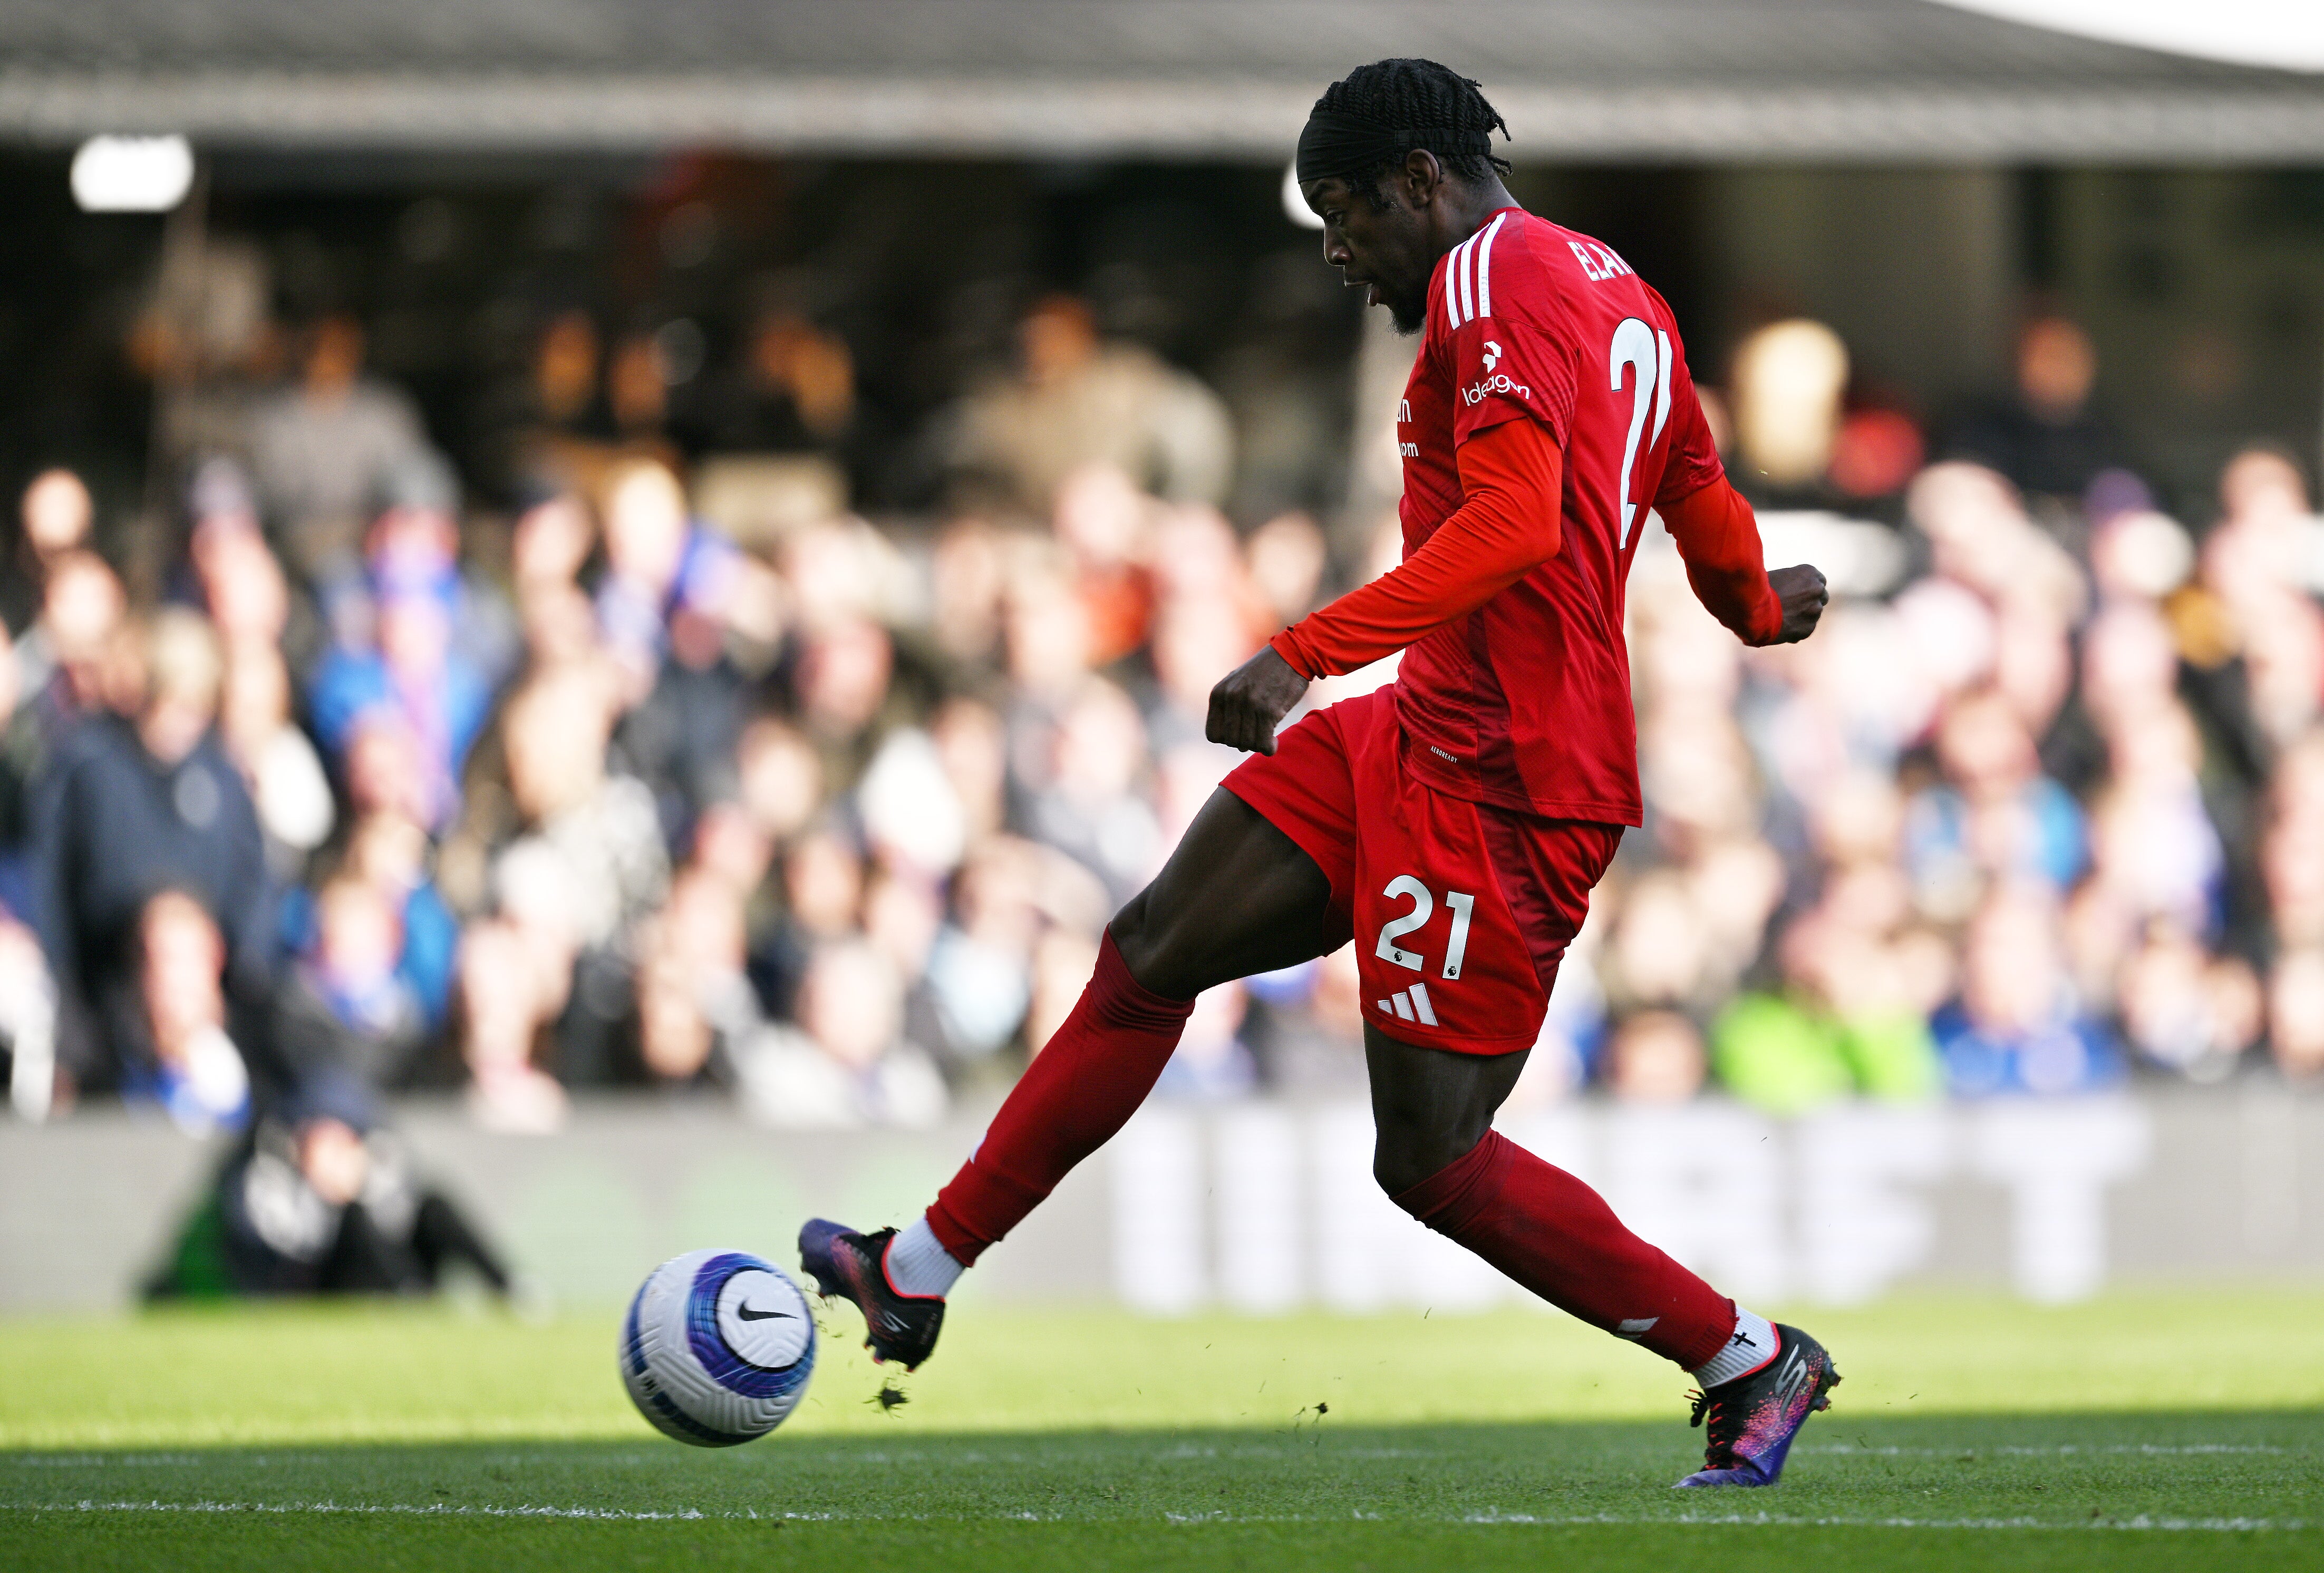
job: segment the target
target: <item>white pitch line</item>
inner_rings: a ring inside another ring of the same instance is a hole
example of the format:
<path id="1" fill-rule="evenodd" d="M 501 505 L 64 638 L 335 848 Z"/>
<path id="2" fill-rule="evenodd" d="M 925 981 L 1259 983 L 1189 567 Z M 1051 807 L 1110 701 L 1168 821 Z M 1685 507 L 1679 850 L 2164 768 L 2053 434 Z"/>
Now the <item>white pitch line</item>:
<path id="1" fill-rule="evenodd" d="M 2101 1531 L 2137 1532 L 2299 1532 L 2317 1527 L 2303 1520 L 2165 1517 L 2140 1514 L 2126 1518 L 2061 1522 L 2028 1518 L 1936 1518 L 1684 1513 L 1662 1516 L 1604 1514 L 1543 1515 L 1489 1511 L 1433 1520 L 1482 1526 L 1618 1527 L 1687 1526 L 1821 1527 L 1983 1532 Z M 50 1504 L 0 1504 L 0 1512 L 19 1513 L 375 1515 L 568 1520 L 606 1522 L 738 1521 L 847 1522 L 973 1522 L 943 1515 L 867 1515 L 841 1513 L 784 1513 L 628 1510 L 571 1506 L 381 1504 L 110 1501 L 86 1500 Z M 1164 1522 L 1189 1527 L 1217 1523 L 1316 1523 L 1315 1517 L 1165 1513 Z M 1014 1522 L 1068 1522 L 1059 1516 L 1020 1512 L 996 1515 Z M 1355 1519 L 1370 1522 L 1384 1515 L 1358 1512 Z"/>
<path id="2" fill-rule="evenodd" d="M 210 1461 L 202 1455 L 189 1453 L 152 1453 L 112 1455 L 95 1453 L 68 1454 L 23 1454 L 1 1455 L 9 1465 L 26 1467 L 96 1468 L 104 1467 L 137 1467 L 194 1465 Z"/>
<path id="3" fill-rule="evenodd" d="M 22 1513 L 139 1513 L 213 1514 L 262 1513 L 275 1514 L 469 1516 L 619 1521 L 690 1521 L 715 1518 L 757 1518 L 757 1513 L 707 1513 L 691 1508 L 669 1511 L 604 1509 L 546 1505 L 498 1506 L 443 1504 L 340 1504 L 327 1501 L 280 1503 L 125 1501 L 82 1501 L 67 1503 L 5 1504 L 5 1511 Z M 831 1515 L 781 1514 L 765 1516 L 809 1517 Z"/>
<path id="4" fill-rule="evenodd" d="M 2037 1446 L 1964 1444 L 1953 1447 L 1868 1447 L 1851 1443 L 1831 1443 L 1794 1448 L 1794 1454 L 1813 1453 L 1832 1456 L 1960 1458 L 1964 1456 L 2059 1457 L 2108 1455 L 2183 1456 L 2213 1455 L 2284 1455 L 2292 1449 L 2265 1445 L 2198 1444 L 2181 1446 L 2145 1444 L 2085 1446 L 2071 1444 Z"/>
<path id="5" fill-rule="evenodd" d="M 1665 1524 L 1724 1526 L 1898 1528 L 1922 1530 L 2200 1532 L 2298 1532 L 2316 1527 L 2302 1520 L 2159 1517 L 2144 1514 L 2083 1522 L 2056 1522 L 2028 1518 L 1961 1518 L 1952 1519 L 1760 1513 L 1714 1514 L 1686 1513 L 1665 1517 L 1604 1515 L 1565 1516 L 1486 1513 L 1466 1515 L 1452 1522 L 1491 1524 L 1539 1524 L 1566 1526 L 1602 1523 L 1633 1526 Z"/>

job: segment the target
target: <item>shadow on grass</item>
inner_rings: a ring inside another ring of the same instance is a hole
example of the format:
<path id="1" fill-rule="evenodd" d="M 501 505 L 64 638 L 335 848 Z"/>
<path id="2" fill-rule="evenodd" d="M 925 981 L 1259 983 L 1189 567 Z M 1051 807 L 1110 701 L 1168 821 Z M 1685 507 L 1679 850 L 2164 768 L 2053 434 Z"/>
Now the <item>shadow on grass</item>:
<path id="1" fill-rule="evenodd" d="M 702 1453 L 658 1440 L 0 1453 L 0 1566 L 50 1568 L 414 1568 L 594 1573 L 604 1568 L 1007 1570 L 1011 1573 L 1093 1573 L 1096 1569 L 1555 1569 L 1557 1573 L 1758 1573 L 1762 1569 L 2122 1569 L 2314 1568 L 2324 1550 L 2324 1415 L 2296 1412 L 1910 1418 L 1842 1412 L 1812 1423 L 1778 1491 L 1674 1494 L 1697 1435 L 1668 1422 L 1344 1427 L 1313 1413 L 1287 1430 L 935 1434 L 899 1416 L 886 1437 L 780 1436 L 727 1453 Z"/>
<path id="2" fill-rule="evenodd" d="M 1701 1435 L 1675 1423 L 1613 1422 L 1351 1427 L 1314 1412 L 1282 1430 L 1058 1431 L 966 1435 L 917 1431 L 905 1411 L 882 1437 L 777 1436 L 733 1451 L 700 1452 L 642 1433 L 633 1441 L 520 1441 L 0 1453 L 0 1504 L 14 1521 L 33 1508 L 98 1516 L 133 1512 L 192 1516 L 267 1509 L 282 1517 L 621 1519 L 677 1516 L 799 1522 L 978 1521 L 1542 1522 L 1698 1521 L 1738 1513 L 1871 1523 L 2249 1522 L 2295 1533 L 2324 1527 L 2324 1413 L 2293 1412 L 1906 1418 L 1850 1414 L 1844 1407 L 1808 1427 L 1778 1492 L 1674 1495 L 1668 1485 L 1692 1465 Z"/>

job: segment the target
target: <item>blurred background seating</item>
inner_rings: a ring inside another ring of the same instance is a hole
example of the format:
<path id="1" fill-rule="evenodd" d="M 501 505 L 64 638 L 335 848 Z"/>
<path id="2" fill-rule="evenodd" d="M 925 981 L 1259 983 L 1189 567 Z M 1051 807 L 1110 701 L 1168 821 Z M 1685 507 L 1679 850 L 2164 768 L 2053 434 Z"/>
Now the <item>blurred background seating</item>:
<path id="1" fill-rule="evenodd" d="M 78 271 L 0 246 L 0 471 L 18 504 L 0 557 L 0 1024 L 15 1110 L 37 1119 L 115 1098 L 239 1143 L 343 1210 L 383 1093 L 456 1095 L 492 1130 L 556 1129 L 581 1095 L 719 1102 L 781 1130 L 918 1128 L 989 1102 L 1040 1048 L 1090 972 L 1102 924 L 1152 874 L 1235 756 L 1202 738 L 1207 689 L 1278 627 L 1395 560 L 1394 464 L 1380 427 L 1411 351 L 1360 310 L 1281 203 L 1280 162 L 1282 136 L 1163 118 L 1079 162 L 1019 144 L 972 164 L 935 124 L 890 144 L 590 153 L 553 125 L 521 152 L 401 154 L 384 122 L 339 149 L 224 143 L 166 218 L 71 210 L 61 149 L 0 147 L 0 186 Z M 1987 60 L 1997 40 L 2089 87 L 2282 108 L 2246 166 L 2184 168 L 2200 139 L 2102 147 L 2014 115 L 2028 90 L 1994 66 L 1981 122 L 1923 116 L 1908 168 L 1811 167 L 1781 91 L 1751 97 L 1745 146 L 1674 112 L 1662 145 L 1594 143 L 1525 106 L 1557 73 L 1542 27 L 1502 5 L 1510 62 L 1471 60 L 1517 125 L 1518 198 L 1604 238 L 1674 300 L 1725 453 L 1781 560 L 1816 557 L 1841 593 L 1812 642 L 1746 653 L 1694 604 L 1666 538 L 1650 529 L 1630 581 L 1629 622 L 1646 805 L 1570 956 L 1517 1109 L 1584 1095 L 1648 1107 L 1722 1094 L 1767 1112 L 2324 1074 L 2324 538 L 2310 487 L 2324 418 L 2324 97 L 2260 74 L 2087 43 L 1897 0 L 1874 31 L 1897 60 Z M 1359 1024 L 1347 952 L 1206 996 L 1161 1096 L 1213 1102 L 1359 1086 Z M 1779 80 L 1857 81 L 1812 40 L 1813 6 L 1735 8 Z M 1312 700 L 1390 680 L 1390 662 Z"/>

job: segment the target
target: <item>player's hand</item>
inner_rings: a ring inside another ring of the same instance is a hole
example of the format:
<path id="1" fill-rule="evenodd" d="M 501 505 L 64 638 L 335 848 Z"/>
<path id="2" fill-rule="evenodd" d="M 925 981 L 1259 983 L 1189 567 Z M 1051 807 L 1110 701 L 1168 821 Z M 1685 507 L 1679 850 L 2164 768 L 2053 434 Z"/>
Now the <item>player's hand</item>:
<path id="1" fill-rule="evenodd" d="M 1782 628 L 1774 643 L 1785 644 L 1802 641 L 1814 630 L 1830 598 L 1825 579 L 1820 570 L 1806 564 L 1770 570 L 1769 580 L 1778 596 L 1784 613 Z"/>
<path id="2" fill-rule="evenodd" d="M 1276 751 L 1276 731 L 1284 717 L 1305 693 L 1310 682 L 1268 645 L 1218 683 L 1210 695 L 1206 735 L 1211 741 L 1249 751 L 1272 756 Z"/>

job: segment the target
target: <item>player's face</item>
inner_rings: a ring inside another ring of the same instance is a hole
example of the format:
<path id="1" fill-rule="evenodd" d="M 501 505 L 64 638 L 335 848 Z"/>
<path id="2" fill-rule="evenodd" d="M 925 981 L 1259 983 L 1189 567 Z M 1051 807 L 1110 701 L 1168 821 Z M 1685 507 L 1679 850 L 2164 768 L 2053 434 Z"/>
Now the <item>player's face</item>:
<path id="1" fill-rule="evenodd" d="M 1417 334 L 1425 322 L 1428 283 L 1438 258 L 1418 211 L 1409 205 L 1397 179 L 1383 179 L 1376 191 L 1366 191 L 1335 177 L 1303 183 L 1302 196 L 1324 223 L 1324 253 L 1327 263 L 1341 271 L 1346 286 L 1367 288 L 1367 305 L 1386 305 L 1399 333 Z"/>

